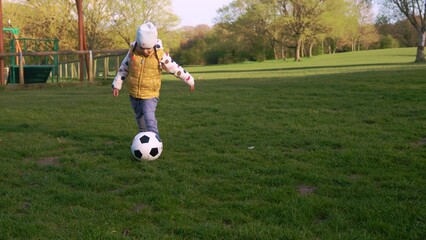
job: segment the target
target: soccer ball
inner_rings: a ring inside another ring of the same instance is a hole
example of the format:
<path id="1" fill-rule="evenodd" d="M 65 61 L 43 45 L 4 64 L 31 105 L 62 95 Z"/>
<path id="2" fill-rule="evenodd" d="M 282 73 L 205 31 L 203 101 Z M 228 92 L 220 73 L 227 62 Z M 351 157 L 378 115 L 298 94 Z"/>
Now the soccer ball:
<path id="1" fill-rule="evenodd" d="M 163 144 L 159 137 L 156 133 L 152 132 L 139 132 L 134 138 L 131 147 L 131 152 L 134 158 L 139 161 L 144 160 L 150 161 L 155 160 L 160 157 L 161 154 L 163 149 Z"/>

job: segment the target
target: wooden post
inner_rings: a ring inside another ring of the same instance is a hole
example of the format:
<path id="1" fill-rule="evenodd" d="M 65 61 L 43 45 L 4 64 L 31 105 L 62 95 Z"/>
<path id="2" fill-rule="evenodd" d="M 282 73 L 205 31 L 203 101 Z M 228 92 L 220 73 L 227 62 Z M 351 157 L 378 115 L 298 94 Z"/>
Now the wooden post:
<path id="1" fill-rule="evenodd" d="M 109 68 L 107 58 L 104 58 L 104 80 L 108 79 L 107 78 L 108 72 L 109 69 L 107 68 Z"/>
<path id="2" fill-rule="evenodd" d="M 76 66 L 77 76 L 81 76 L 83 74 L 81 74 L 84 70 L 84 64 L 80 64 Z"/>
<path id="3" fill-rule="evenodd" d="M 22 52 L 21 53 L 19 56 L 19 78 L 20 84 L 25 84 L 24 79 L 24 68 Z"/>
<path id="4" fill-rule="evenodd" d="M 118 55 L 116 58 L 116 68 L 115 66 L 116 75 L 118 73 L 120 66 L 120 58 Z"/>
<path id="5" fill-rule="evenodd" d="M 74 78 L 75 68 L 74 64 L 72 63 L 71 62 L 70 69 L 71 75 L 71 79 L 73 79 Z"/>
<path id="6" fill-rule="evenodd" d="M 88 70 L 88 74 L 89 82 L 92 82 L 93 80 L 93 54 L 91 49 L 89 52 L 89 64 L 88 64 L 89 66 L 87 72 Z"/>
<path id="7" fill-rule="evenodd" d="M 65 64 L 64 67 L 65 74 L 64 72 L 65 75 L 65 78 L 68 78 L 68 64 Z"/>
<path id="8" fill-rule="evenodd" d="M 93 61 L 93 75 L 95 79 L 97 77 L 97 73 L 96 75 L 97 71 L 97 62 L 98 62 L 95 58 Z"/>

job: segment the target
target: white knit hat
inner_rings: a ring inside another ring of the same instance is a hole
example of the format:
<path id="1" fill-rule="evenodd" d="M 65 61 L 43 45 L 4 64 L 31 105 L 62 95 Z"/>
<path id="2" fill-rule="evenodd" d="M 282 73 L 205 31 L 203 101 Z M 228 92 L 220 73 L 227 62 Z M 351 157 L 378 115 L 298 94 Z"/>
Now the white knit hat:
<path id="1" fill-rule="evenodd" d="M 136 42 L 143 48 L 150 48 L 154 47 L 157 42 L 158 33 L 156 28 L 152 23 L 148 22 L 141 25 L 137 28 L 136 35 Z"/>

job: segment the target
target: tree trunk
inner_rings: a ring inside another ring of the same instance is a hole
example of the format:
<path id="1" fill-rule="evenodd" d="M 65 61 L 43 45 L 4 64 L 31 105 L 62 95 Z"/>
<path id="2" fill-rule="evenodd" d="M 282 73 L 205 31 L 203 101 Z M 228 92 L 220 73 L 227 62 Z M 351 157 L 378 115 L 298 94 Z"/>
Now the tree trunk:
<path id="1" fill-rule="evenodd" d="M 422 31 L 419 31 L 419 35 L 417 51 L 416 58 L 415 62 L 424 62 L 426 61 L 424 53 L 424 48 L 426 40 L 426 32 Z"/>
<path id="2" fill-rule="evenodd" d="M 309 56 L 307 57 L 312 57 L 313 55 L 313 48 L 314 44 L 312 41 L 309 46 Z"/>
<path id="3" fill-rule="evenodd" d="M 283 60 L 286 60 L 286 54 L 284 45 L 282 45 L 281 48 L 281 56 Z"/>
<path id="4" fill-rule="evenodd" d="M 300 61 L 301 57 L 300 58 L 301 47 L 301 43 L 302 41 L 298 39 L 296 42 L 295 55 L 295 61 Z"/>
<path id="5" fill-rule="evenodd" d="M 277 60 L 279 59 L 278 53 L 275 45 L 273 48 L 274 55 L 274 59 Z"/>
<path id="6" fill-rule="evenodd" d="M 281 49 L 281 58 L 284 60 L 286 60 L 286 54 L 285 49 L 286 51 L 285 42 L 284 38 L 281 38 L 281 45 L 280 43 Z"/>

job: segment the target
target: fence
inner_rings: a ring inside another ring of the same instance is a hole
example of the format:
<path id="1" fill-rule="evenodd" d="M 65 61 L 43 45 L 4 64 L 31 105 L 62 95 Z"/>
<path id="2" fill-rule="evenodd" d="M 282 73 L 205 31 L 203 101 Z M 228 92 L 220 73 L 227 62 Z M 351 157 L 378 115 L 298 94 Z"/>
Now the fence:
<path id="1" fill-rule="evenodd" d="M 106 80 L 108 77 L 115 76 L 120 66 L 122 60 L 127 52 L 127 50 L 120 50 L 116 51 L 109 51 L 111 52 L 95 55 L 89 60 L 91 69 L 89 72 L 93 74 L 93 79 L 102 79 Z M 58 68 L 58 75 L 59 79 L 65 80 L 70 79 L 78 79 L 80 75 L 80 61 L 65 61 L 59 63 Z M 83 70 L 86 77 L 88 72 L 87 71 L 86 66 Z"/>
<path id="2" fill-rule="evenodd" d="M 62 56 L 66 55 L 81 56 L 83 61 L 79 60 L 73 61 L 67 61 L 59 62 L 57 66 L 54 66 L 55 70 L 55 76 L 51 75 L 52 82 L 64 81 L 78 79 L 81 81 L 85 80 L 92 81 L 95 79 L 106 79 L 111 76 L 114 76 L 118 70 L 121 62 L 128 50 L 129 49 L 122 49 L 120 50 L 100 50 L 78 51 L 67 51 L 45 52 L 33 52 L 11 53 L 4 53 L 0 54 L 0 58 L 5 58 L 11 56 L 17 56 L 22 59 L 25 56 L 46 56 L 48 57 L 57 55 Z M 22 63 L 19 67 L 19 83 L 25 83 L 24 66 Z M 2 79 L 2 85 L 6 82 Z M 26 66 L 25 67 L 29 68 L 32 66 Z"/>

